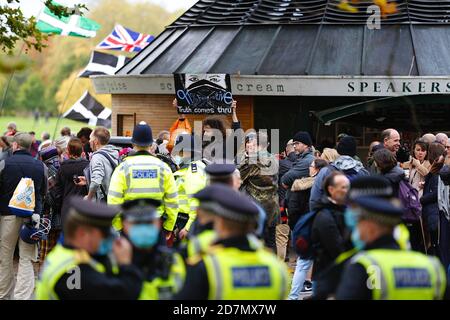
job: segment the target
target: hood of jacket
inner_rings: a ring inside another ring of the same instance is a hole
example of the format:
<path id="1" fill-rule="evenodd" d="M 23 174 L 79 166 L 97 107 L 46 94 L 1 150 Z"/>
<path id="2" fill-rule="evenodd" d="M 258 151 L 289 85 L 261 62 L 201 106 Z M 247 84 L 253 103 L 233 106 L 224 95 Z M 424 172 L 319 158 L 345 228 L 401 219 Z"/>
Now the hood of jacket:
<path id="1" fill-rule="evenodd" d="M 353 169 L 357 172 L 358 172 L 364 168 L 363 164 L 360 161 L 356 160 L 349 156 L 340 156 L 340 157 L 336 159 L 333 163 L 334 166 L 339 170 L 343 171 Z"/>
<path id="2" fill-rule="evenodd" d="M 312 188 L 313 185 L 315 180 L 315 177 L 304 177 L 306 178 L 296 179 L 292 185 L 291 190 L 292 191 L 299 191 L 306 190 Z"/>
<path id="3" fill-rule="evenodd" d="M 118 160 L 119 158 L 119 150 L 117 147 L 107 144 L 109 145 L 106 145 L 100 149 L 94 152 L 94 154 L 98 153 L 100 151 L 107 153 L 112 159 Z"/>
<path id="4" fill-rule="evenodd" d="M 405 175 L 404 171 L 398 166 L 396 166 L 387 173 L 383 175 L 386 178 L 393 183 L 397 183 L 404 179 Z"/>

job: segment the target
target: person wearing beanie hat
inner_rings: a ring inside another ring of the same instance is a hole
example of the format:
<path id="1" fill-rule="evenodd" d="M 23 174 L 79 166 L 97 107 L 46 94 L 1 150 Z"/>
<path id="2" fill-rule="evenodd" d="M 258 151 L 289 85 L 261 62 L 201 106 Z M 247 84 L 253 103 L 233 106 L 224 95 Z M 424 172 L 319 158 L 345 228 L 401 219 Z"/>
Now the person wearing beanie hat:
<path id="1" fill-rule="evenodd" d="M 354 206 L 349 214 L 355 219 L 357 232 L 352 234 L 352 240 L 356 247 L 361 247 L 362 251 L 355 255 L 346 266 L 336 293 L 336 299 L 341 300 L 439 300 L 443 298 L 446 288 L 446 274 L 439 260 L 435 257 L 425 255 L 419 252 L 404 250 L 400 248 L 393 235 L 394 229 L 401 221 L 403 210 L 390 201 L 377 197 L 364 196 L 353 199 Z M 367 285 L 372 282 L 372 286 Z"/>
<path id="2" fill-rule="evenodd" d="M 337 146 L 337 151 L 339 155 L 343 156 L 347 156 L 354 157 L 356 154 L 356 142 L 353 136 L 345 136 L 340 139 L 340 140 Z"/>
<path id="3" fill-rule="evenodd" d="M 320 171 L 315 181 L 311 190 L 310 203 L 310 209 L 313 209 L 319 206 L 324 196 L 324 191 L 322 186 L 325 179 L 332 171 L 337 170 L 345 174 L 350 181 L 351 181 L 358 177 L 369 175 L 369 172 L 365 169 L 363 164 L 358 160 L 356 158 L 356 142 L 354 137 L 348 135 L 341 138 L 336 150 L 339 154 L 339 157 L 327 167 Z"/>
<path id="4" fill-rule="evenodd" d="M 312 145 L 312 140 L 308 132 L 300 131 L 296 133 L 293 138 L 294 147 L 299 144 L 295 144 L 295 142 L 300 142 L 305 145 L 309 147 L 313 146 Z M 302 151 L 297 148 L 295 148 L 297 152 L 301 153 Z"/>
<path id="5" fill-rule="evenodd" d="M 285 196 L 285 203 L 289 203 L 289 199 L 291 191 L 292 185 L 294 182 L 296 180 L 304 178 L 309 177 L 309 171 L 311 164 L 315 159 L 312 148 L 312 143 L 309 133 L 300 131 L 296 133 L 292 140 L 293 140 L 292 144 L 297 154 L 297 158 L 291 169 L 288 170 L 284 175 L 280 177 L 280 187 L 287 189 Z"/>
<path id="6" fill-rule="evenodd" d="M 174 230 L 178 215 L 178 188 L 173 174 L 169 166 L 151 153 L 152 144 L 153 142 L 152 131 L 149 125 L 144 122 L 140 122 L 135 128 L 132 140 L 134 153 L 126 157 L 117 167 L 112 175 L 108 193 L 108 204 L 117 205 L 121 205 L 126 201 L 140 199 L 154 199 L 162 202 L 162 204 L 158 209 L 158 216 L 164 218 L 163 228 L 165 232 L 166 240 L 170 239 Z M 116 229 L 122 230 L 121 217 L 117 216 L 113 224 Z"/>
<path id="7" fill-rule="evenodd" d="M 215 300 L 251 300 L 268 299 L 277 300 L 286 298 L 289 278 L 286 265 L 272 253 L 266 250 L 262 244 L 254 238 L 251 232 L 258 216 L 258 209 L 248 198 L 227 186 L 219 184 L 214 184 L 198 192 L 195 196 L 200 202 L 199 209 L 207 211 L 214 216 L 214 228 L 217 238 L 206 254 L 192 258 L 187 260 L 187 272 L 185 285 L 179 294 L 174 297 L 175 300 L 196 299 L 204 300 L 208 299 Z"/>

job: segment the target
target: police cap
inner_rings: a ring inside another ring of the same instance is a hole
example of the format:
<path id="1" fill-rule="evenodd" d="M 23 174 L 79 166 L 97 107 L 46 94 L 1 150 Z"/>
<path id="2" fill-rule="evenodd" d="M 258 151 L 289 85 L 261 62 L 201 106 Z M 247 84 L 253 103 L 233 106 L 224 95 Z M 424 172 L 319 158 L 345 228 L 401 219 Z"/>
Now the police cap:
<path id="1" fill-rule="evenodd" d="M 161 201 L 154 199 L 135 199 L 137 200 L 126 201 L 122 206 L 122 211 L 123 219 L 127 221 L 137 223 L 150 222 L 158 218 L 157 208 L 161 205 Z"/>
<path id="2" fill-rule="evenodd" d="M 358 177 L 351 181 L 351 187 L 349 193 L 349 197 L 350 201 L 362 196 L 371 196 L 388 198 L 393 196 L 393 189 L 389 181 L 385 178 L 381 176 L 361 176 L 363 177 Z"/>
<path id="3" fill-rule="evenodd" d="M 214 163 L 207 166 L 206 166 L 205 170 L 208 175 L 215 177 L 224 177 L 232 175 L 235 171 L 236 169 L 236 165 L 234 164 L 224 164 Z"/>
<path id="4" fill-rule="evenodd" d="M 150 146 L 153 142 L 153 137 L 151 128 L 146 122 L 142 121 L 134 128 L 132 138 L 131 140 L 132 144 L 139 146 L 144 147 Z"/>
<path id="5" fill-rule="evenodd" d="M 364 196 L 353 199 L 353 204 L 363 209 L 360 218 L 372 219 L 377 221 L 382 224 L 395 225 L 401 222 L 401 218 L 404 212 L 401 207 L 394 205 L 391 201 L 378 197 L 368 196 Z"/>
<path id="6" fill-rule="evenodd" d="M 250 222 L 256 221 L 258 214 L 258 209 L 252 201 L 248 198 L 229 187 L 221 184 L 214 184 L 205 188 L 194 195 L 200 202 L 200 208 L 203 208 L 217 215 L 230 220 L 246 222 Z"/>
<path id="7" fill-rule="evenodd" d="M 116 206 L 109 206 L 103 203 L 90 201 L 77 196 L 75 196 L 70 198 L 70 205 L 71 209 L 68 214 L 74 217 L 73 218 L 85 224 L 102 229 L 107 229 L 111 227 L 113 218 L 120 212 L 120 208 Z"/>

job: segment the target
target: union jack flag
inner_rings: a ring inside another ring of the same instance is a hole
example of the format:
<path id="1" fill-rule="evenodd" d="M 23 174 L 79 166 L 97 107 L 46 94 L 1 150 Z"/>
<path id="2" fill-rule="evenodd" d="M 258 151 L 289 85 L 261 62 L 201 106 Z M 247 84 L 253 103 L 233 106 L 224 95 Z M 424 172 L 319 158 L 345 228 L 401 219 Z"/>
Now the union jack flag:
<path id="1" fill-rule="evenodd" d="M 153 36 L 136 32 L 117 24 L 116 24 L 112 33 L 105 38 L 96 48 L 106 50 L 119 50 L 129 52 L 138 52 L 154 39 Z"/>

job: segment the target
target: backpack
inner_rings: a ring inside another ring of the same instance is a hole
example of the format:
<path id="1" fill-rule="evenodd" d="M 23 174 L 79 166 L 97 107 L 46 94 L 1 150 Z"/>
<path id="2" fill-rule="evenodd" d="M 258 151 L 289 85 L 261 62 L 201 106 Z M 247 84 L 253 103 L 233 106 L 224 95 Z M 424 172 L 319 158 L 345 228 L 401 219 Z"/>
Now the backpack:
<path id="1" fill-rule="evenodd" d="M 402 216 L 402 220 L 407 223 L 411 223 L 419 221 L 421 217 L 421 213 L 422 209 L 420 201 L 418 192 L 410 183 L 405 180 L 401 180 L 399 184 L 399 190 L 398 197 L 402 204 L 404 209 L 404 213 Z"/>
<path id="2" fill-rule="evenodd" d="M 113 173 L 117 167 L 122 161 L 121 157 L 120 156 L 117 160 L 116 158 L 117 163 L 114 161 L 108 153 L 101 150 L 100 150 L 95 154 L 99 154 L 106 158 L 110 164 L 112 168 Z M 100 186 L 100 190 L 103 195 L 103 197 L 102 201 L 107 202 L 107 190 L 104 190 L 103 186 L 101 184 Z M 90 182 L 90 171 L 89 167 L 85 168 L 84 172 L 86 179 L 86 180 Z"/>
<path id="3" fill-rule="evenodd" d="M 299 218 L 292 231 L 292 244 L 293 248 L 297 254 L 301 259 L 312 259 L 314 255 L 314 250 L 311 237 L 312 233 L 312 228 L 315 217 L 319 210 L 315 210 L 307 213 Z"/>
<path id="4" fill-rule="evenodd" d="M 17 216 L 22 217 L 31 217 L 34 211 L 35 207 L 35 191 L 34 182 L 31 178 L 27 178 L 23 177 L 19 182 L 14 191 L 13 195 L 10 200 L 8 206 L 11 212 Z"/>

